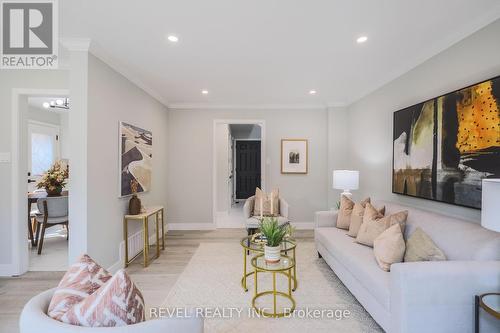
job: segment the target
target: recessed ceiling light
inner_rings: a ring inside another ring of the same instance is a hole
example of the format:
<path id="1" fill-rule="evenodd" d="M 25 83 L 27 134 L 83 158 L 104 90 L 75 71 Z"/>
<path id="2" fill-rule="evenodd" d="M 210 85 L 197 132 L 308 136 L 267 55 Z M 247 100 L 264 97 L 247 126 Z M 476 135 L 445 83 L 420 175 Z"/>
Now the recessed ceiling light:
<path id="1" fill-rule="evenodd" d="M 48 109 L 50 106 L 51 105 L 47 102 L 45 102 L 41 105 L 45 108 Z"/>
<path id="2" fill-rule="evenodd" d="M 209 93 L 208 90 L 202 90 L 201 93 L 205 95 L 207 95 Z"/>
<path id="3" fill-rule="evenodd" d="M 315 95 L 317 93 L 316 90 L 310 90 L 309 93 L 311 95 Z"/>
<path id="4" fill-rule="evenodd" d="M 361 37 L 357 38 L 356 42 L 359 44 L 366 42 L 368 39 L 368 37 L 366 36 L 359 36 Z"/>
<path id="5" fill-rule="evenodd" d="M 167 38 L 169 41 L 174 43 L 178 42 L 179 38 L 177 36 L 173 35 L 169 35 Z"/>

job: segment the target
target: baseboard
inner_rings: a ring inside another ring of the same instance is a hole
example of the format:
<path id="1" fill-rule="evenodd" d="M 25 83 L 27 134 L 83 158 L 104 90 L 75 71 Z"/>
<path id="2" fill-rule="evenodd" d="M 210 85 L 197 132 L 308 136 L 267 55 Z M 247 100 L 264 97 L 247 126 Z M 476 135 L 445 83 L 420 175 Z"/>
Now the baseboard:
<path id="1" fill-rule="evenodd" d="M 314 223 L 312 222 L 295 222 L 291 221 L 290 224 L 298 230 L 310 230 L 314 229 Z"/>
<path id="2" fill-rule="evenodd" d="M 216 226 L 212 223 L 168 223 L 168 230 L 215 230 Z"/>
<path id="3" fill-rule="evenodd" d="M 16 275 L 15 268 L 13 264 L 0 264 L 0 276 L 5 277 L 10 277 Z"/>
<path id="4" fill-rule="evenodd" d="M 123 260 L 121 257 L 120 260 L 119 260 L 109 267 L 107 269 L 108 272 L 112 274 L 115 274 L 118 270 L 123 268 L 124 266 Z"/>

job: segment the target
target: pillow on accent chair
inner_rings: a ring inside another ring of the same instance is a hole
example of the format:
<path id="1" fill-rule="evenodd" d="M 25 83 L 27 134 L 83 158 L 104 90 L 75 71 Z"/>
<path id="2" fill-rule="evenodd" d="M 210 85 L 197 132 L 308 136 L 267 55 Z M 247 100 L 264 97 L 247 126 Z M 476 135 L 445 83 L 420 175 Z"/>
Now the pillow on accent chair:
<path id="1" fill-rule="evenodd" d="M 80 257 L 77 262 L 70 266 L 57 287 L 51 300 L 48 309 L 48 315 L 52 318 L 61 321 L 62 316 L 74 305 L 80 302 L 105 284 L 112 276 L 103 268 L 99 265 L 91 258 L 85 254 Z"/>
<path id="2" fill-rule="evenodd" d="M 374 240 L 388 228 L 395 224 L 399 224 L 403 235 L 405 227 L 408 211 L 402 211 L 385 217 L 368 202 L 365 209 L 365 214 L 363 217 L 363 222 L 356 238 L 356 242 L 372 247 Z"/>
<path id="3" fill-rule="evenodd" d="M 262 216 L 279 216 L 279 189 L 274 189 L 271 193 L 267 194 L 257 187 L 256 189 L 253 213 L 253 216 L 261 216 L 261 203 L 262 205 Z M 271 209 L 271 201 L 273 206 Z"/>
<path id="4" fill-rule="evenodd" d="M 352 237 L 356 237 L 358 233 L 360 227 L 363 221 L 363 217 L 365 209 L 367 203 L 370 203 L 370 199 L 369 197 L 364 200 L 354 205 L 351 216 L 348 230 L 348 235 Z M 385 206 L 384 209 L 385 211 Z"/>
<path id="5" fill-rule="evenodd" d="M 374 240 L 374 252 L 375 258 L 379 266 L 385 271 L 390 271 L 390 267 L 392 264 L 402 262 L 405 254 L 405 242 L 401 228 L 398 224 L 395 224 L 390 227 L 384 231 Z"/>
<path id="6" fill-rule="evenodd" d="M 419 227 L 418 226 L 408 239 L 406 243 L 406 252 L 404 256 L 404 262 L 427 261 L 440 261 L 447 260 L 446 256 L 443 252 L 423 230 Z"/>
<path id="7" fill-rule="evenodd" d="M 346 196 L 342 195 L 341 197 L 340 206 L 337 217 L 336 226 L 337 228 L 342 229 L 349 229 L 349 226 L 351 217 L 355 203 L 355 202 Z"/>
<path id="8" fill-rule="evenodd" d="M 145 321 L 145 309 L 144 300 L 142 295 L 125 271 L 121 269 L 100 288 L 92 294 L 73 306 L 62 316 L 61 321 L 73 325 L 92 327 L 109 327 L 130 325 Z"/>

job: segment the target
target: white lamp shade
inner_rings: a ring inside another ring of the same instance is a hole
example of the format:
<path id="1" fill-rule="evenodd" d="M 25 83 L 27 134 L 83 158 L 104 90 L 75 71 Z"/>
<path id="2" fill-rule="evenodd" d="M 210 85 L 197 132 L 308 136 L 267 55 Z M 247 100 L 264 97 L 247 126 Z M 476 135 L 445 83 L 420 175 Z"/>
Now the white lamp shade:
<path id="1" fill-rule="evenodd" d="M 481 221 L 481 225 L 485 228 L 495 231 L 500 232 L 500 211 L 498 208 L 500 201 L 500 179 L 482 179 L 482 204 Z"/>
<path id="2" fill-rule="evenodd" d="M 333 189 L 350 190 L 355 190 L 359 188 L 359 171 L 347 170 L 333 170 Z"/>

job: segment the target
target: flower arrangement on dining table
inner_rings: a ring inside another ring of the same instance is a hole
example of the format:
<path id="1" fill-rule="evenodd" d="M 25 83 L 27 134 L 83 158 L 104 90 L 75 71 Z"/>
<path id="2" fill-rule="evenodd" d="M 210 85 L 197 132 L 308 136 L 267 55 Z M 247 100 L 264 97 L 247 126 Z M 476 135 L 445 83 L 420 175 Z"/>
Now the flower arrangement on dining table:
<path id="1" fill-rule="evenodd" d="M 60 195 L 63 189 L 67 182 L 69 175 L 69 168 L 67 164 L 61 161 L 56 161 L 42 176 L 36 185 L 37 189 L 45 189 L 49 196 L 56 196 Z"/>

